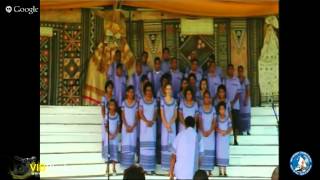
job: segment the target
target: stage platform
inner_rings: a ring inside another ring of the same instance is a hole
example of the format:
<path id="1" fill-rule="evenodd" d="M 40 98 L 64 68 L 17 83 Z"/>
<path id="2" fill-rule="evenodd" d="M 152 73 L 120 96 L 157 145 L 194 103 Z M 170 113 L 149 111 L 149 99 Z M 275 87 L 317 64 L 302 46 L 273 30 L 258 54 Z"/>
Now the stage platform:
<path id="1" fill-rule="evenodd" d="M 45 172 L 41 172 L 41 179 L 107 179 L 105 172 L 106 167 L 101 156 L 101 122 L 100 107 L 86 106 L 40 106 L 40 157 L 41 163 L 48 165 Z M 279 163 L 279 148 L 278 137 L 277 120 L 271 107 L 254 107 L 252 110 L 252 117 L 251 121 L 252 125 L 250 137 L 246 135 L 238 137 L 239 146 L 230 145 L 230 165 L 227 170 L 229 177 L 218 177 L 218 169 L 216 166 L 213 172 L 213 179 L 218 180 L 222 179 L 229 180 L 253 179 L 258 180 L 269 180 L 274 169 Z M 145 176 L 149 179 L 168 179 L 165 172 L 160 169 L 158 164 L 155 176 Z M 117 171 L 120 175 L 110 177 L 110 179 L 122 179 L 123 170 L 117 164 Z M 279 115 L 277 108 L 275 112 Z"/>

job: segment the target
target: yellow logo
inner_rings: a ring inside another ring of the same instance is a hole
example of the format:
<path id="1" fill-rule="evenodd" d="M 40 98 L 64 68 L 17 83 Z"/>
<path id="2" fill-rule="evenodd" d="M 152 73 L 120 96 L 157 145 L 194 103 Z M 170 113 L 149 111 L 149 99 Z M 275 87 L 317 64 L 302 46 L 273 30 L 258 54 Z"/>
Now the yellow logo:
<path id="1" fill-rule="evenodd" d="M 44 172 L 47 168 L 48 167 L 44 164 L 39 162 L 40 163 L 38 163 L 33 162 L 29 164 L 29 167 L 33 175 L 34 174 L 39 174 L 40 172 Z"/>

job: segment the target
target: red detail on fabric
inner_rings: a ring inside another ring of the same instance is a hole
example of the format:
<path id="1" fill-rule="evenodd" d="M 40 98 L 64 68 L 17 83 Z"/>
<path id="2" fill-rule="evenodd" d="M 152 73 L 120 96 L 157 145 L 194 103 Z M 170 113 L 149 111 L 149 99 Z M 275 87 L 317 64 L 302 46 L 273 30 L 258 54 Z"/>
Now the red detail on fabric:
<path id="1" fill-rule="evenodd" d="M 101 101 L 97 100 L 87 96 L 83 96 L 83 98 L 93 102 L 97 104 L 96 105 L 102 104 L 101 103 Z"/>

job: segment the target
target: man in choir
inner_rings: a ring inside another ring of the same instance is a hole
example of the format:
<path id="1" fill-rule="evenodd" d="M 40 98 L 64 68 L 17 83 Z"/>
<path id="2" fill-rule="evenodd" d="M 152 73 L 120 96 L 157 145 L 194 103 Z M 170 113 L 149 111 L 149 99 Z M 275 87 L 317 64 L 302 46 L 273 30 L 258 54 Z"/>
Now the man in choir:
<path id="1" fill-rule="evenodd" d="M 133 165 L 128 168 L 124 170 L 123 179 L 124 180 L 137 180 L 137 179 L 141 180 L 145 180 L 145 175 L 144 171 L 142 167 L 135 165 Z"/>
<path id="2" fill-rule="evenodd" d="M 171 67 L 170 71 L 172 83 L 173 95 L 174 98 L 177 99 L 179 91 L 180 91 L 180 87 L 181 81 L 183 77 L 183 76 L 179 69 L 178 70 L 177 58 L 173 57 L 171 60 Z"/>
<path id="3" fill-rule="evenodd" d="M 210 64 L 214 64 L 216 68 L 215 67 L 216 71 L 216 74 L 222 78 L 223 78 L 223 72 L 221 67 L 217 65 L 215 59 L 215 55 L 213 54 L 209 56 L 209 60 Z"/>
<path id="4" fill-rule="evenodd" d="M 165 47 L 166 48 L 163 48 L 162 54 L 161 67 L 161 71 L 164 73 L 169 72 L 170 68 L 170 53 L 169 48 Z"/>
<path id="5" fill-rule="evenodd" d="M 152 83 L 153 87 L 153 94 L 155 98 L 157 94 L 161 87 L 160 79 L 163 74 L 164 74 L 161 70 L 161 62 L 159 57 L 156 57 L 154 60 L 154 70 L 148 74 L 148 78 L 151 83 Z"/>
<path id="6" fill-rule="evenodd" d="M 192 62 L 192 60 L 197 60 L 198 62 L 198 56 L 196 51 L 194 50 L 193 50 L 190 55 L 190 62 Z M 201 74 L 205 73 L 204 72 L 201 67 L 198 66 L 197 68 L 197 72 Z M 190 69 L 188 66 L 185 71 L 185 72 L 189 72 L 190 70 Z"/>
<path id="7" fill-rule="evenodd" d="M 128 84 L 133 86 L 134 87 L 134 91 L 136 96 L 136 98 L 140 99 L 143 96 L 139 96 L 143 94 L 141 93 L 143 90 L 140 85 L 142 75 L 143 75 L 142 63 L 140 61 L 136 61 L 135 72 L 132 74 Z"/>
<path id="8" fill-rule="evenodd" d="M 202 75 L 198 70 L 198 61 L 197 59 L 193 59 L 192 61 L 191 59 L 191 68 L 189 72 L 185 73 L 185 77 L 188 77 L 190 73 L 191 74 L 195 74 L 197 82 L 196 83 L 196 87 L 199 87 L 200 80 L 202 79 Z"/>
<path id="9" fill-rule="evenodd" d="M 116 67 L 116 73 L 112 80 L 113 80 L 114 84 L 115 99 L 118 107 L 121 107 L 122 102 L 125 98 L 125 94 L 126 88 L 127 79 L 123 71 L 123 64 L 119 63 Z"/>
<path id="10" fill-rule="evenodd" d="M 220 85 L 222 84 L 222 80 L 220 76 L 216 73 L 217 68 L 215 64 L 216 63 L 210 63 L 210 65 L 208 71 L 207 78 L 210 94 L 211 95 L 213 99 L 215 99 L 217 94 L 217 90 L 219 86 Z"/>
<path id="11" fill-rule="evenodd" d="M 116 50 L 115 54 L 114 61 L 109 67 L 108 71 L 107 72 L 107 80 L 113 79 L 116 74 L 116 69 L 117 65 L 121 63 L 121 52 L 120 50 Z M 124 65 L 122 66 L 124 75 L 127 76 L 127 71 L 125 66 Z"/>
<path id="12" fill-rule="evenodd" d="M 149 66 L 147 60 L 148 62 L 148 52 L 144 51 L 143 50 L 142 57 L 142 70 L 143 74 L 147 74 L 152 71 L 151 67 Z"/>
<path id="13" fill-rule="evenodd" d="M 186 129 L 180 132 L 179 132 L 177 136 L 173 142 L 172 147 L 173 153 L 171 157 L 170 168 L 170 174 L 169 172 L 170 179 L 174 179 L 174 175 L 177 179 L 192 179 L 195 173 L 198 169 L 199 161 L 199 154 L 203 152 L 203 145 L 194 127 L 195 125 L 195 119 L 189 115 L 185 120 L 185 125 Z"/>
<path id="14" fill-rule="evenodd" d="M 234 75 L 234 68 L 233 64 L 229 64 L 227 67 L 227 76 L 224 83 L 225 83 L 227 95 L 227 98 L 230 102 L 232 110 L 231 109 L 232 119 L 232 124 L 234 136 L 234 144 L 237 145 L 238 145 L 237 138 L 237 134 L 240 132 L 236 132 L 239 130 L 239 116 L 240 106 L 239 97 L 240 99 L 241 86 L 240 81 L 238 77 Z"/>

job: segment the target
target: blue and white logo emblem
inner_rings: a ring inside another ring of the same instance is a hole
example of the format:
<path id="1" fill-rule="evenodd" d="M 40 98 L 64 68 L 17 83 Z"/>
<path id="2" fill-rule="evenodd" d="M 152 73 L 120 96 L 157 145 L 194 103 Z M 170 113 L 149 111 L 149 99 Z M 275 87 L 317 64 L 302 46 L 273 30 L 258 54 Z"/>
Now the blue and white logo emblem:
<path id="1" fill-rule="evenodd" d="M 302 151 L 298 151 L 300 152 L 297 152 L 291 157 L 290 162 L 290 166 L 292 171 L 296 174 L 302 176 L 308 173 L 312 167 L 312 160 L 308 154 Z"/>

